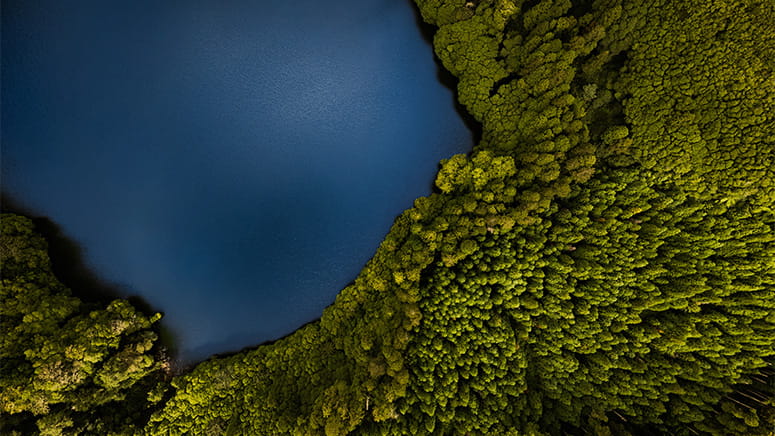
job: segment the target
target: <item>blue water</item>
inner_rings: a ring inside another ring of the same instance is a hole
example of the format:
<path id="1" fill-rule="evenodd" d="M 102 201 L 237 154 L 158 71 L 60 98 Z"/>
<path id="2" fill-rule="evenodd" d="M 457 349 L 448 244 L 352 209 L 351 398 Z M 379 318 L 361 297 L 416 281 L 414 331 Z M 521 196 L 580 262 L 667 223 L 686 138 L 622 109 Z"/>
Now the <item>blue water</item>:
<path id="1" fill-rule="evenodd" d="M 139 295 L 165 314 L 164 323 L 177 334 L 182 359 L 196 359 L 281 337 L 320 315 L 372 255 L 397 215 L 417 197 L 429 194 L 439 159 L 471 149 L 471 135 L 455 111 L 451 92 L 438 82 L 431 48 L 421 37 L 410 2 L 397 0 L 274 1 L 222 0 L 203 1 L 3 0 L 2 9 L 2 188 L 38 214 L 48 216 L 85 249 L 86 262 L 103 278 L 122 287 L 127 295 Z"/>

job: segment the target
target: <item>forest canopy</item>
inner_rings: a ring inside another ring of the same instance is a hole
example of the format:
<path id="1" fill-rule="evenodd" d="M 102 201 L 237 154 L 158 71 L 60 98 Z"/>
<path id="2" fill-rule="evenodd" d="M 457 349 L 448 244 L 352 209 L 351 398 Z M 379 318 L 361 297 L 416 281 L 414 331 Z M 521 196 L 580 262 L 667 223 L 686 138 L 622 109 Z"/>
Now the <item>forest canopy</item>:
<path id="1" fill-rule="evenodd" d="M 121 300 L 88 313 L 49 272 L 44 243 L 23 217 L 3 218 L 3 388 L 0 401 L 4 422 L 49 434 L 120 434 L 175 435 L 308 434 L 312 435 L 477 434 L 489 435 L 626 434 L 772 434 L 775 427 L 774 373 L 775 333 L 775 3 L 768 0 L 671 1 L 663 0 L 416 0 L 423 19 L 437 28 L 433 44 L 442 65 L 458 78 L 458 100 L 483 127 L 482 140 L 471 153 L 442 160 L 434 192 L 400 215 L 370 262 L 317 321 L 272 344 L 228 356 L 212 358 L 166 383 L 157 371 L 163 363 L 153 353 L 153 321 Z M 108 404 L 131 404 L 120 424 L 103 406 Z"/>
<path id="2" fill-rule="evenodd" d="M 2 286 L 0 290 L 0 416 L 0 434 L 135 434 L 138 423 L 148 419 L 153 404 L 159 401 L 166 388 L 163 369 L 168 363 L 155 344 L 158 337 L 152 326 L 162 315 L 146 316 L 125 300 L 117 299 L 105 305 L 86 303 L 75 297 L 53 274 L 45 240 L 36 230 L 31 219 L 15 215 L 1 214 L 0 260 L 2 267 Z"/>

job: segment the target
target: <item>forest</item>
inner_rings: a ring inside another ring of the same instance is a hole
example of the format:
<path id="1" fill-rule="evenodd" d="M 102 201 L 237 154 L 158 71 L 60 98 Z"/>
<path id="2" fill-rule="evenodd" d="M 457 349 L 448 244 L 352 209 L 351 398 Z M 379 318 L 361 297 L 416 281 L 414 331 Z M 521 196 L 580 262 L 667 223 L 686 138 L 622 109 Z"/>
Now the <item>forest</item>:
<path id="1" fill-rule="evenodd" d="M 775 30 L 775 3 L 770 0 L 415 0 L 424 21 L 436 28 L 432 46 L 443 67 L 456 77 L 458 101 L 482 127 L 482 137 L 471 153 L 442 160 L 433 192 L 400 215 L 371 260 L 316 321 L 273 343 L 208 360 L 175 375 L 158 342 L 158 314 L 147 314 L 122 299 L 103 304 L 79 300 L 53 275 L 45 241 L 28 218 L 9 214 L 2 216 L 0 315 L 0 433 L 12 435 L 529 435 L 772 435 L 775 431 Z"/>

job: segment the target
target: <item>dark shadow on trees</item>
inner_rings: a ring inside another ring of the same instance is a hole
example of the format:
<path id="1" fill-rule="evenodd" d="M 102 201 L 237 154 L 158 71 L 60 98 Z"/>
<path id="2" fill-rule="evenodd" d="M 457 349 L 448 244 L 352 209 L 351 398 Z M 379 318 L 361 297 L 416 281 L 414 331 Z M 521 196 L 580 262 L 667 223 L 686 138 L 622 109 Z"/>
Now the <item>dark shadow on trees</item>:
<path id="1" fill-rule="evenodd" d="M 437 78 L 439 82 L 452 91 L 454 98 L 454 106 L 456 111 L 464 123 L 471 133 L 471 138 L 474 145 L 478 144 L 482 137 L 482 126 L 465 108 L 459 101 L 458 96 L 457 87 L 459 80 L 447 70 L 443 66 L 441 61 L 434 52 L 433 58 L 437 68 Z M 408 0 L 414 13 L 416 25 L 422 36 L 423 40 L 432 47 L 433 45 L 433 38 L 436 31 L 436 27 L 425 22 L 423 20 L 419 10 L 412 0 Z"/>
<path id="2" fill-rule="evenodd" d="M 0 210 L 5 213 L 9 212 L 28 217 L 33 221 L 36 231 L 43 235 L 48 244 L 48 250 L 54 274 L 58 279 L 72 291 L 73 295 L 88 303 L 107 303 L 126 294 L 126 290 L 119 285 L 107 282 L 99 277 L 87 267 L 84 261 L 84 249 L 76 242 L 64 234 L 60 226 L 47 217 L 41 216 L 14 199 L 8 193 L 3 193 L 0 202 Z M 150 306 L 143 304 L 146 308 Z"/>
<path id="3" fill-rule="evenodd" d="M 105 281 L 86 265 L 83 247 L 65 234 L 59 225 L 47 217 L 41 216 L 6 192 L 1 192 L 0 197 L 0 212 L 18 214 L 29 218 L 33 221 L 35 228 L 46 240 L 53 273 L 61 283 L 71 290 L 71 294 L 91 306 L 104 306 L 114 299 L 124 298 L 141 312 L 148 316 L 160 311 L 154 309 L 148 301 L 138 296 L 122 297 L 130 294 L 131 290 L 118 284 Z M 163 319 L 159 329 L 160 343 L 167 348 L 169 354 L 174 357 L 177 349 L 176 345 L 177 341 L 173 332 L 163 325 Z"/>

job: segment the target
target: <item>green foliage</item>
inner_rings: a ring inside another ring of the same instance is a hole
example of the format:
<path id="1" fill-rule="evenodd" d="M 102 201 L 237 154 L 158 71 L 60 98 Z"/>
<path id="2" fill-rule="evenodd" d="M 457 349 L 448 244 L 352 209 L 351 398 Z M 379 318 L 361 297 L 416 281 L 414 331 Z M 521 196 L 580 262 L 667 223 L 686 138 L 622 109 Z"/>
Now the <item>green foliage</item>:
<path id="1" fill-rule="evenodd" d="M 687 188 L 710 193 L 730 204 L 749 197 L 753 207 L 771 210 L 775 199 L 775 140 L 772 135 L 775 109 L 775 62 L 772 25 L 775 20 L 775 9 L 772 2 L 764 1 L 686 1 L 678 5 L 665 1 L 643 1 L 625 7 L 625 20 L 633 19 L 643 22 L 628 35 L 610 34 L 608 45 L 626 45 L 627 66 L 611 90 L 622 100 L 626 120 L 635 138 L 630 153 L 645 167 L 668 173 L 673 177 L 695 174 Z"/>
<path id="2" fill-rule="evenodd" d="M 134 399 L 159 380 L 160 361 L 151 351 L 157 338 L 150 325 L 159 317 L 147 318 L 124 300 L 113 301 L 105 308 L 90 307 L 71 295 L 51 272 L 45 240 L 36 233 L 30 219 L 3 213 L 0 241 L 0 259 L 3 275 L 0 290 L 0 326 L 2 330 L 0 352 L 0 410 L 3 432 L 21 428 L 26 435 L 38 431 L 44 435 L 77 434 L 132 434 L 147 416 L 152 404 Z"/>
<path id="3" fill-rule="evenodd" d="M 275 343 L 227 357 L 210 359 L 172 381 L 172 398 L 152 416 L 145 432 L 152 435 L 205 434 L 440 434 L 747 434 L 770 434 L 775 423 L 773 376 L 775 324 L 775 251 L 773 74 L 774 3 L 743 0 L 696 1 L 568 0 L 416 0 L 424 20 L 439 27 L 433 46 L 444 66 L 459 78 L 458 99 L 483 126 L 483 138 L 472 153 L 443 160 L 436 181 L 437 191 L 400 215 L 371 261 L 316 322 Z M 38 376 L 37 370 L 91 380 L 104 391 L 129 385 L 134 378 L 111 375 L 132 368 L 141 372 L 153 366 L 142 357 L 150 345 L 140 324 L 132 346 L 107 359 L 105 352 L 116 347 L 110 332 L 94 328 L 96 344 L 87 345 L 75 335 L 62 335 L 86 361 L 68 372 L 60 371 L 61 352 L 39 339 L 32 348 L 12 334 L 3 349 L 28 350 L 36 365 L 17 379 L 39 377 L 35 390 L 51 387 L 64 402 L 70 391 L 54 377 Z M 14 296 L 8 310 L 23 311 L 52 280 L 37 273 L 46 258 L 29 254 L 10 263 Z M 17 317 L 7 325 L 47 331 L 59 324 L 83 333 L 87 320 L 66 321 L 79 304 L 61 292 L 56 303 Z M 88 319 L 98 325 L 128 316 L 120 304 Z M 32 239 L 3 246 L 3 256 L 16 257 Z M 38 421 L 49 428 L 69 423 L 67 415 Z M 34 411 L 38 397 L 27 396 L 15 408 Z M 100 361 L 107 374 L 95 373 L 89 359 Z M 164 387 L 157 387 L 147 397 L 160 401 Z"/>
<path id="4" fill-rule="evenodd" d="M 484 137 L 471 156 L 457 155 L 443 162 L 435 183 L 441 192 L 419 200 L 399 218 L 371 262 L 316 323 L 275 344 L 225 359 L 209 361 L 177 381 L 177 396 L 153 419 L 152 434 L 199 433 L 235 420 L 223 403 L 240 404 L 239 426 L 245 434 L 555 434 L 573 427 L 590 429 L 599 434 L 654 433 L 766 434 L 774 418 L 768 363 L 773 360 L 775 223 L 771 208 L 772 155 L 771 58 L 747 53 L 770 53 L 766 25 L 772 6 L 727 2 L 710 9 L 699 3 L 593 1 L 585 8 L 566 0 L 529 2 L 502 0 L 476 2 L 417 0 L 423 18 L 439 27 L 433 45 L 444 66 L 459 78 L 459 99 L 483 126 Z M 207 382 L 225 371 L 245 385 L 216 387 Z M 691 18 L 691 37 L 677 20 Z M 724 28 L 723 38 L 708 38 Z M 728 14 L 755 8 L 757 13 Z"/>
<path id="5" fill-rule="evenodd" d="M 507 156 L 495 157 L 486 151 L 477 154 L 470 160 L 464 155 L 456 155 L 441 162 L 441 168 L 436 179 L 436 185 L 443 193 L 449 193 L 454 191 L 475 190 L 483 189 L 489 182 L 496 180 L 502 181 L 508 177 L 514 176 L 516 170 L 513 159 Z"/>

